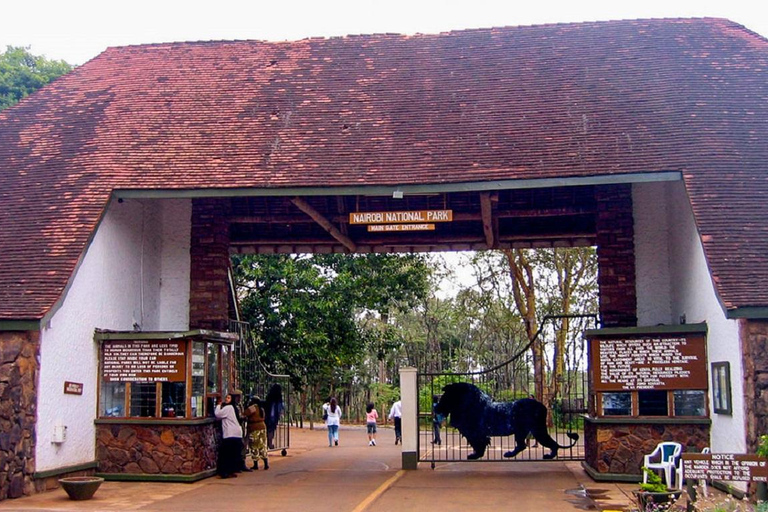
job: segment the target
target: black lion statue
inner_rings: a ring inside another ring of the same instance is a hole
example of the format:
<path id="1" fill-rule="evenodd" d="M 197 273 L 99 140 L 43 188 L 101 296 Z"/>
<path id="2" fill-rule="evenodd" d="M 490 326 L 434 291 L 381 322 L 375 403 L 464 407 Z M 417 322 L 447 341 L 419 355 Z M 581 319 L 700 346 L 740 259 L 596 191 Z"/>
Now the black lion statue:
<path id="1" fill-rule="evenodd" d="M 477 387 L 469 383 L 460 382 L 446 385 L 443 389 L 443 394 L 435 408 L 435 413 L 450 417 L 450 425 L 458 430 L 467 440 L 474 452 L 468 455 L 467 459 L 477 459 L 483 456 L 492 436 L 507 436 L 515 434 L 515 449 L 504 453 L 504 457 L 514 457 L 526 448 L 526 439 L 529 434 L 533 436 L 539 444 L 551 450 L 551 454 L 544 454 L 545 459 L 555 459 L 560 448 L 566 449 L 574 446 L 579 437 L 577 433 L 566 434 L 573 442 L 567 446 L 559 445 L 549 434 L 546 427 L 547 411 L 546 407 L 535 399 L 527 398 L 509 402 L 495 402 L 486 394 Z"/>

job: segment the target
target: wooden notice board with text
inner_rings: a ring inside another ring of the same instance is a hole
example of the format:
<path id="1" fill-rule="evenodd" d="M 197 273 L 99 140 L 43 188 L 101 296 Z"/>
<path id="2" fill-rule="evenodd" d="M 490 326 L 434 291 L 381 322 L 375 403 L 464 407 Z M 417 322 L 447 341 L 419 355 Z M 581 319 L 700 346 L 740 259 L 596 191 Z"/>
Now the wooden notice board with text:
<path id="1" fill-rule="evenodd" d="M 184 382 L 186 377 L 185 351 L 186 341 L 152 340 L 121 340 L 119 341 L 104 341 L 102 347 L 102 373 L 104 382 Z"/>
<path id="2" fill-rule="evenodd" d="M 617 335 L 593 335 L 589 337 L 590 345 L 590 361 L 593 377 L 593 389 L 598 391 L 664 390 L 707 389 L 706 338 L 702 332 L 688 333 L 672 333 Z"/>

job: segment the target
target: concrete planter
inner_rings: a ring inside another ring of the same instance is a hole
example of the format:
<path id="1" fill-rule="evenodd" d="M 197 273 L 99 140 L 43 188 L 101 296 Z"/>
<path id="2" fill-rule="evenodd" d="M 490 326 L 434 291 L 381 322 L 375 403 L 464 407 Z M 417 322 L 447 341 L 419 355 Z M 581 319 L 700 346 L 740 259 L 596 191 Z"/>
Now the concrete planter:
<path id="1" fill-rule="evenodd" d="M 661 511 L 668 510 L 680 497 L 683 491 L 653 492 L 649 491 L 633 491 L 636 497 L 640 512 L 653 511 Z"/>
<path id="2" fill-rule="evenodd" d="M 84 476 L 80 477 L 74 477 L 62 478 L 58 480 L 59 483 L 72 500 L 86 500 L 92 498 L 99 487 L 104 480 L 104 478 L 92 476 Z"/>

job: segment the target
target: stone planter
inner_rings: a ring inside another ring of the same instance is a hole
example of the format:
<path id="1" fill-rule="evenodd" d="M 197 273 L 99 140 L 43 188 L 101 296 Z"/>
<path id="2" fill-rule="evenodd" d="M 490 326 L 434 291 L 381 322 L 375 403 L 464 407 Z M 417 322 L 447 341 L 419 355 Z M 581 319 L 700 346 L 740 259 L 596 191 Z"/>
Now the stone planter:
<path id="1" fill-rule="evenodd" d="M 99 487 L 104 480 L 104 478 L 92 476 L 83 476 L 81 477 L 71 477 L 58 479 L 58 482 L 72 500 L 86 500 L 92 498 Z"/>
<path id="2" fill-rule="evenodd" d="M 635 495 L 639 508 L 640 512 L 653 511 L 661 511 L 668 510 L 680 497 L 683 491 L 677 491 L 655 492 L 638 490 L 633 492 Z"/>

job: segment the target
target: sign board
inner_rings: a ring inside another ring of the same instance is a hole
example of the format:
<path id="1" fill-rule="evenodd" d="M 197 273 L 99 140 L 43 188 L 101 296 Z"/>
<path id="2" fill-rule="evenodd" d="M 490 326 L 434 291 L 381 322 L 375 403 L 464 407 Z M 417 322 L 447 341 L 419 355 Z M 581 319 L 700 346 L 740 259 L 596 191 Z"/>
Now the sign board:
<path id="1" fill-rule="evenodd" d="M 729 481 L 760 482 L 768 482 L 768 467 L 766 459 L 756 455 L 736 454 L 704 454 L 682 453 L 683 465 L 683 474 L 686 479 L 693 479 L 697 480 L 710 479 Z"/>
<path id="2" fill-rule="evenodd" d="M 616 336 L 604 337 L 595 337 L 590 339 L 591 364 L 594 374 L 593 386 L 596 391 L 660 390 L 667 389 L 707 389 L 707 381 L 705 339 L 702 334 L 682 333 L 620 337 Z"/>
<path id="3" fill-rule="evenodd" d="M 184 382 L 186 375 L 186 370 L 184 349 L 185 341 L 125 340 L 127 341 L 104 341 L 102 348 L 103 369 L 102 373 L 104 382 Z"/>
<path id="4" fill-rule="evenodd" d="M 435 224 L 374 224 L 367 227 L 368 232 L 394 232 L 417 231 L 431 231 L 435 230 Z"/>
<path id="5" fill-rule="evenodd" d="M 422 224 L 440 222 L 453 222 L 453 210 L 423 210 L 421 211 L 400 211 L 378 212 L 355 212 L 349 214 L 349 223 L 354 225 L 367 224 Z"/>
<path id="6" fill-rule="evenodd" d="M 65 381 L 64 384 L 64 394 L 83 395 L 83 383 L 79 383 L 75 382 Z"/>

